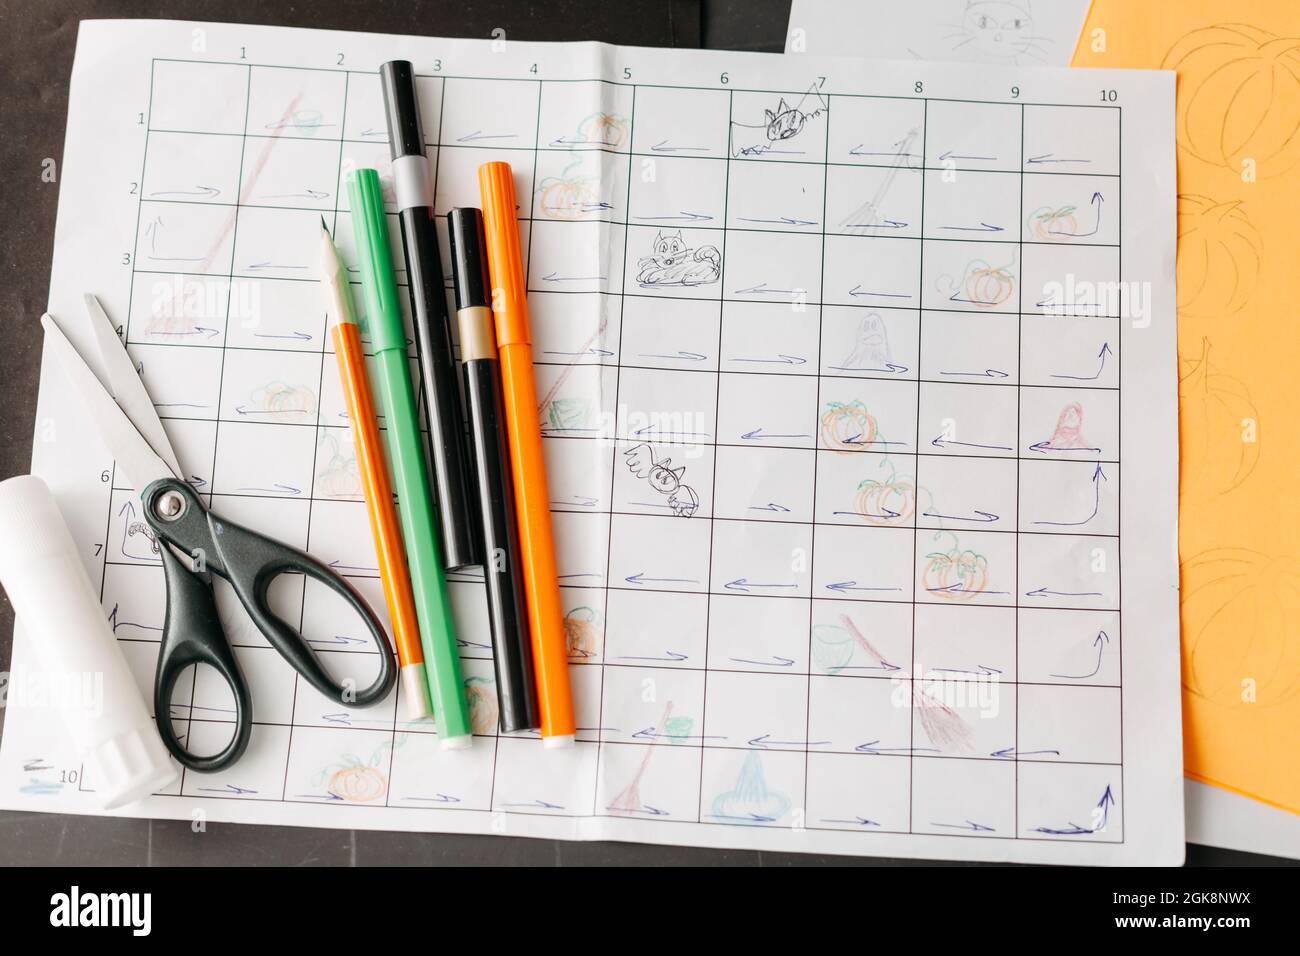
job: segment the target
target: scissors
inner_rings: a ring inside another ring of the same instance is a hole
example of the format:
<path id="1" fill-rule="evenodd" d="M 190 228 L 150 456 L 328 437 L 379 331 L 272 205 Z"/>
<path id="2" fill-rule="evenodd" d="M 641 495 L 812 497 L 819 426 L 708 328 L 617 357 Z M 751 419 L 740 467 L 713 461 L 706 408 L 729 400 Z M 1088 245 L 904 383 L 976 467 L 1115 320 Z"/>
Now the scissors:
<path id="1" fill-rule="evenodd" d="M 154 535 L 165 573 L 166 611 L 155 679 L 154 708 L 160 734 L 169 752 L 184 766 L 202 772 L 218 771 L 234 763 L 243 754 L 252 733 L 252 710 L 249 689 L 218 616 L 210 571 L 228 581 L 255 625 L 280 655 L 320 693 L 347 706 L 363 706 L 385 699 L 395 683 L 396 669 L 387 633 L 371 608 L 348 581 L 308 554 L 210 513 L 187 481 L 149 395 L 114 326 L 95 297 L 87 293 L 85 302 L 107 385 L 103 384 L 49 314 L 42 316 L 47 345 L 72 382 L 83 410 L 94 424 L 122 474 L 139 494 L 144 518 Z M 333 680 L 306 639 L 271 610 L 267 594 L 272 581 L 282 573 L 301 573 L 329 587 L 360 615 L 379 649 L 380 672 L 370 687 L 358 691 Z M 235 734 L 223 750 L 211 756 L 190 753 L 174 731 L 170 714 L 173 687 L 186 668 L 199 663 L 214 667 L 231 689 L 235 702 Z"/>

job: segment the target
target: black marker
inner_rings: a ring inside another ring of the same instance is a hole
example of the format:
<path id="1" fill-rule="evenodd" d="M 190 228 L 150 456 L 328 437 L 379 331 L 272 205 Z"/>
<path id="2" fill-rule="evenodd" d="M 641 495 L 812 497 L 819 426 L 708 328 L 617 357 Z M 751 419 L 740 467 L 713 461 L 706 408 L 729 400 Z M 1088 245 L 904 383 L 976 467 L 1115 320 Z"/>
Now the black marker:
<path id="1" fill-rule="evenodd" d="M 490 306 L 490 292 L 481 213 L 475 208 L 455 208 L 447 215 L 459 336 L 470 421 L 470 431 L 478 489 L 485 574 L 501 730 L 507 732 L 540 727 L 540 723 L 523 582 L 515 502 L 510 471 L 494 321 Z"/>
<path id="2" fill-rule="evenodd" d="M 464 441 L 464 418 L 454 359 L 444 283 L 433 213 L 434 203 L 412 66 L 408 61 L 390 61 L 379 67 L 392 157 L 392 173 L 408 279 L 408 286 L 419 360 L 424 408 L 429 428 L 434 488 L 436 492 L 444 563 L 448 569 L 480 564 L 469 458 Z"/>

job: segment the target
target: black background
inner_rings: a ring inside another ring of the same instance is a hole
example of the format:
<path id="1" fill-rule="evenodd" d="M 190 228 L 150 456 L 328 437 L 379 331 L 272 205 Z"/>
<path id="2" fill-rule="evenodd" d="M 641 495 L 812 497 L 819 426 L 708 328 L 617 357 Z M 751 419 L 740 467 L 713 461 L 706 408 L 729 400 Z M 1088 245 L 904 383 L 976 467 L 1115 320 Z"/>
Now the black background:
<path id="1" fill-rule="evenodd" d="M 595 40 L 632 45 L 780 51 L 784 45 L 789 0 L 520 0 L 314 0 L 310 2 L 254 2 L 110 0 L 0 0 L 0 173 L 3 177 L 0 247 L 0 479 L 29 471 L 41 342 L 36 323 L 47 302 L 58 185 L 40 180 L 45 158 L 61 163 L 69 83 L 79 19 L 138 17 L 248 23 L 437 36 L 487 37 L 498 27 L 520 40 Z M 193 833 L 188 821 L 114 819 L 0 811 L 0 865 L 85 864 L 140 865 L 409 865 L 714 864 L 785 865 L 811 864 L 916 865 L 910 861 L 513 838 L 208 824 L 207 833 Z M 1274 858 L 1188 845 L 1188 864 L 1239 864 L 1281 862 Z M 7 599 L 0 592 L 0 661 L 9 662 L 13 615 Z"/>

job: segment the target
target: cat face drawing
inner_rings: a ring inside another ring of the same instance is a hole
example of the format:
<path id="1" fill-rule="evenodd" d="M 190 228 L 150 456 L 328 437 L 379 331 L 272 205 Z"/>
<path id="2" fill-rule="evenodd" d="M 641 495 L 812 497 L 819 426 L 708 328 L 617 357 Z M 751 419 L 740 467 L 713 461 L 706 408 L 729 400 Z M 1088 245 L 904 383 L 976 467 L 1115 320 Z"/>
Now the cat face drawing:
<path id="1" fill-rule="evenodd" d="M 658 492 L 665 495 L 670 495 L 681 487 L 681 479 L 685 470 L 685 466 L 675 469 L 671 469 L 671 459 L 666 459 L 654 466 L 647 476 L 648 483 Z"/>
<path id="2" fill-rule="evenodd" d="M 717 281 L 721 272 L 721 257 L 717 248 L 711 245 L 689 247 L 681 229 L 673 233 L 658 232 L 653 243 L 653 254 L 639 259 L 637 281 L 644 289 L 659 286 L 696 286 Z"/>
<path id="3" fill-rule="evenodd" d="M 674 515 L 688 518 L 694 515 L 699 507 L 699 499 L 693 488 L 682 483 L 685 467 L 672 468 L 671 459 L 656 460 L 654 449 L 649 444 L 641 443 L 624 452 L 625 462 L 630 472 L 639 478 L 645 479 L 652 489 L 666 499 L 664 503 Z"/>
<path id="4" fill-rule="evenodd" d="M 974 53 L 981 60 L 1012 60 L 1030 53 L 1035 49 L 1038 39 L 1034 34 L 1032 17 L 1027 0 L 1012 3 L 1007 0 L 968 0 L 959 32 L 954 38 L 954 52 Z"/>
<path id="5" fill-rule="evenodd" d="M 654 244 L 654 256 L 665 264 L 672 264 L 687 248 L 680 229 L 675 234 L 667 235 L 661 232 L 657 234 Z"/>
<path id="6" fill-rule="evenodd" d="M 829 109 L 828 99 L 820 92 L 821 80 L 810 85 L 802 94 L 788 93 L 789 99 L 779 95 L 774 107 L 759 110 L 742 109 L 740 118 L 733 118 L 730 124 L 730 153 L 733 157 L 762 155 L 773 150 L 797 155 L 806 152 L 798 148 L 799 144 L 786 142 L 796 139 Z"/>
<path id="7" fill-rule="evenodd" d="M 790 107 L 783 98 L 778 103 L 776 111 L 764 109 L 767 140 L 776 141 L 788 139 L 798 134 L 802 129 L 806 120 L 806 115 L 799 109 Z"/>

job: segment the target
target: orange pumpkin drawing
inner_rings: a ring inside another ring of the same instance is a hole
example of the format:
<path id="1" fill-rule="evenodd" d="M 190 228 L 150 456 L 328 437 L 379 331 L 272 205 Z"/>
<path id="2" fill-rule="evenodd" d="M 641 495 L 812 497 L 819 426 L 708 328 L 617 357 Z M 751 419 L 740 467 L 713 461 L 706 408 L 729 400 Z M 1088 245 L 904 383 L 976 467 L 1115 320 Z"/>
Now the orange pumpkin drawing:
<path id="1" fill-rule="evenodd" d="M 588 117 L 579 125 L 578 133 L 581 142 L 615 149 L 622 145 L 626 137 L 628 125 L 626 118 L 617 115 L 600 112 Z"/>
<path id="2" fill-rule="evenodd" d="M 820 430 L 824 445 L 829 448 L 846 451 L 855 451 L 870 447 L 878 435 L 878 424 L 860 400 L 848 403 L 830 402 L 820 419 Z"/>
<path id="3" fill-rule="evenodd" d="M 375 767 L 355 763 L 339 768 L 332 773 L 326 788 L 330 794 L 344 801 L 359 803 L 370 802 L 381 798 L 387 793 L 388 781 L 384 774 Z"/>
<path id="4" fill-rule="evenodd" d="M 583 606 L 572 609 L 566 613 L 563 621 L 565 633 L 567 655 L 571 658 L 587 659 L 595 655 L 599 631 L 596 612 L 590 607 Z"/>
<path id="5" fill-rule="evenodd" d="M 986 557 L 969 550 L 963 550 L 955 546 L 946 552 L 934 552 L 926 555 L 927 561 L 922 576 L 927 592 L 951 601 L 970 601 L 988 585 L 989 571 Z"/>
<path id="6" fill-rule="evenodd" d="M 1300 693 L 1300 557 L 1277 558 L 1250 550 L 1225 548 L 1206 551 L 1181 563 L 1181 599 L 1183 610 L 1183 684 L 1191 693 L 1225 707 L 1277 705 Z M 1255 700 L 1243 699 L 1249 681 Z"/>
<path id="7" fill-rule="evenodd" d="M 1254 291 L 1260 270 L 1264 250 L 1263 240 L 1248 218 L 1240 201 L 1218 202 L 1205 196 L 1189 194 L 1178 196 L 1177 311 L 1180 316 L 1218 318 L 1236 313 L 1244 307 Z"/>
<path id="8" fill-rule="evenodd" d="M 858 484 L 855 500 L 855 510 L 868 524 L 888 526 L 904 523 L 910 519 L 915 509 L 916 487 L 908 478 L 895 476 L 887 481 L 867 479 Z"/>
<path id="9" fill-rule="evenodd" d="M 284 422 L 291 423 L 309 421 L 316 413 L 316 392 L 308 385 L 291 385 L 279 381 L 270 383 L 250 395 L 251 411 L 260 413 L 255 420 L 266 422 Z"/>
<path id="10" fill-rule="evenodd" d="M 499 704 L 495 688 L 495 682 L 489 678 L 473 676 L 465 679 L 464 684 L 469 711 L 472 734 L 491 735 L 497 732 L 499 717 Z"/>
<path id="11" fill-rule="evenodd" d="M 1005 302 L 1010 298 L 1015 287 L 1015 280 L 1006 267 L 993 267 L 982 261 L 975 261 L 967 270 L 962 289 L 966 301 L 980 308 L 992 308 Z"/>
<path id="12" fill-rule="evenodd" d="M 1032 213 L 1029 218 L 1029 224 L 1035 237 L 1042 241 L 1061 241 L 1077 234 L 1078 230 L 1078 222 L 1075 214 L 1077 210 L 1075 206 L 1070 205 L 1057 208 L 1042 207 Z"/>
<path id="13" fill-rule="evenodd" d="M 317 457 L 319 463 L 316 474 L 316 494 L 322 497 L 359 500 L 363 497 L 364 491 L 355 454 L 344 455 L 336 435 L 326 433 L 318 444 Z"/>
<path id="14" fill-rule="evenodd" d="M 564 220 L 580 220 L 598 210 L 599 198 L 596 187 L 590 179 L 578 176 L 569 178 L 551 177 L 543 180 L 538 190 L 539 202 L 542 211 L 549 219 Z"/>
<path id="15" fill-rule="evenodd" d="M 1289 169 L 1300 156 L 1300 37 L 1282 37 L 1245 24 L 1225 24 L 1192 31 L 1180 39 L 1167 53 L 1161 67 L 1178 71 L 1177 139 L 1180 146 L 1198 159 L 1239 172 L 1245 160 L 1255 160 L 1258 175 L 1277 175 Z"/>
<path id="16" fill-rule="evenodd" d="M 1258 464 L 1259 442 L 1244 440 L 1243 430 L 1248 420 L 1258 422 L 1258 413 L 1244 384 L 1232 377 L 1215 371 L 1209 362 L 1210 342 L 1204 338 L 1199 359 L 1183 363 L 1179 386 L 1180 479 L 1180 497 L 1186 503 L 1197 503 L 1213 500 L 1241 485 L 1250 475 Z"/>

